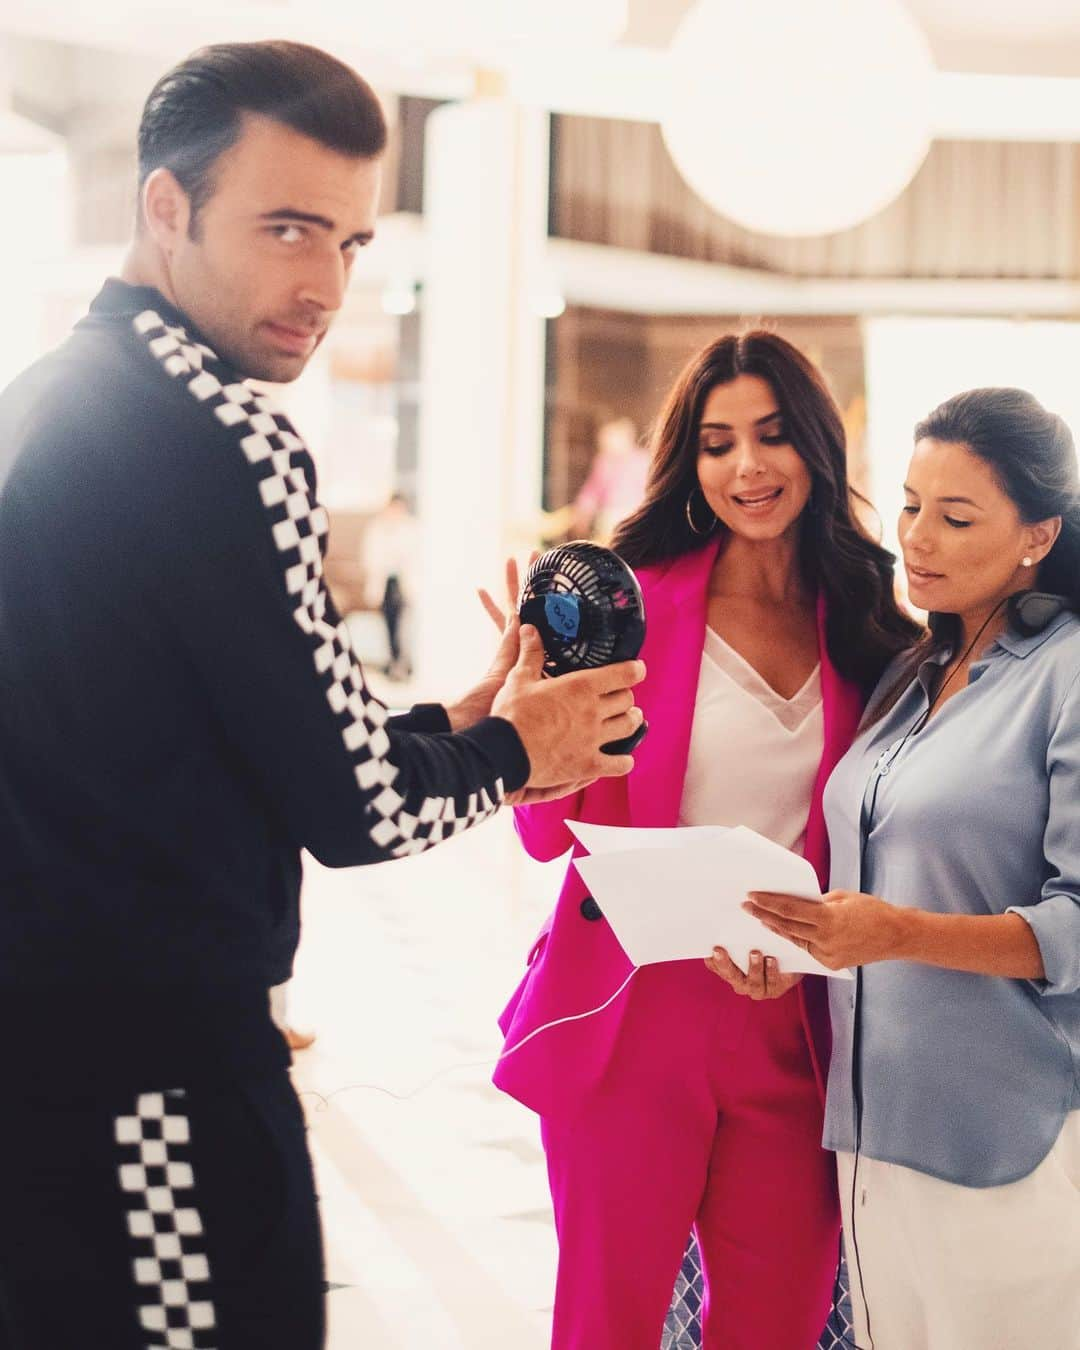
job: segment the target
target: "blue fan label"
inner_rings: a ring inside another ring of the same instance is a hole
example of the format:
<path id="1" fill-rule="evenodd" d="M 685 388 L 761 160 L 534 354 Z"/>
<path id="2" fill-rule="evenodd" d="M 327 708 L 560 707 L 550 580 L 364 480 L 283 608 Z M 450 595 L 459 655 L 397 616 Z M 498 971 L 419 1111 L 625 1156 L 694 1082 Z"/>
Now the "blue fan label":
<path id="1" fill-rule="evenodd" d="M 581 616 L 579 598 L 573 595 L 554 593 L 549 593 L 544 598 L 545 617 L 553 632 L 563 639 L 571 640 L 577 637 L 580 628 Z"/>

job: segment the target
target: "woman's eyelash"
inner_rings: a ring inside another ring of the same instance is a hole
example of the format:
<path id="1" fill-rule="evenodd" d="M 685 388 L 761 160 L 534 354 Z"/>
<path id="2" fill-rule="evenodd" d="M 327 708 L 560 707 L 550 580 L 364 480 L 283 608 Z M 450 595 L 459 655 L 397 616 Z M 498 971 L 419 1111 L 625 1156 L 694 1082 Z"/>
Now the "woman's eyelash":
<path id="1" fill-rule="evenodd" d="M 955 528 L 967 528 L 971 526 L 972 521 L 959 520 L 945 515 L 946 522 Z M 910 515 L 917 514 L 919 507 L 909 504 L 902 507 L 902 513 Z"/>
<path id="2" fill-rule="evenodd" d="M 701 444 L 698 452 L 716 455 L 728 452 L 733 448 L 733 443 L 726 443 L 722 444 Z M 782 431 L 761 436 L 761 443 L 768 445 L 779 445 L 789 443 L 789 437 Z"/>

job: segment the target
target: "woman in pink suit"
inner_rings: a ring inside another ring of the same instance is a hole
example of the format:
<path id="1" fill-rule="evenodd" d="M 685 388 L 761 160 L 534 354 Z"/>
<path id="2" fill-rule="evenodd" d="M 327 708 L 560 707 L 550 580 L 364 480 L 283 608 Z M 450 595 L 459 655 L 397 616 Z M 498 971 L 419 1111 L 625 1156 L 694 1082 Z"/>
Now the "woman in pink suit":
<path id="1" fill-rule="evenodd" d="M 672 390 L 658 425 L 646 502 L 619 530 L 614 547 L 638 571 L 647 611 L 646 678 L 637 699 L 651 726 L 628 778 L 601 780 L 562 800 L 519 809 L 515 821 L 527 850 L 549 861 L 574 845 L 566 818 L 637 827 L 742 823 L 806 854 L 827 885 L 827 844 L 821 809 L 822 785 L 853 737 L 865 694 L 893 655 L 918 635 L 893 601 L 892 558 L 866 535 L 852 514 L 841 418 L 819 372 L 779 336 L 757 332 L 714 342 L 689 363 Z M 691 1225 L 703 1256 L 707 1293 L 702 1318 L 705 1350 L 812 1350 L 827 1315 L 837 1262 L 839 1220 L 832 1159 L 820 1147 L 829 1033 L 824 980 L 786 975 L 757 955 L 744 980 L 745 998 L 695 960 L 644 967 L 603 1013 L 545 1031 L 500 1063 L 494 1082 L 540 1114 L 560 1249 L 552 1344 L 558 1350 L 656 1350 Z M 555 910 L 529 954 L 527 973 L 500 1019 L 510 1049 L 544 1023 L 597 1007 L 619 988 L 631 965 L 571 863 Z"/>

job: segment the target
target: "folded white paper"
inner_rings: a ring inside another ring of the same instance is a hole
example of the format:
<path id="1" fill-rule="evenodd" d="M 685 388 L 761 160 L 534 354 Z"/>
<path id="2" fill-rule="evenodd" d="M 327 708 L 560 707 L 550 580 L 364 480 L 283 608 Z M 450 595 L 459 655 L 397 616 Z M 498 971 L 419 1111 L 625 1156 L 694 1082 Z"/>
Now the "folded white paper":
<path id="1" fill-rule="evenodd" d="M 698 826 L 671 828 L 637 828 L 612 826 L 567 820 L 566 825 L 593 857 L 600 854 L 626 852 L 636 849 L 685 847 L 692 843 L 718 840 L 730 833 L 730 828 L 723 826 Z"/>
<path id="2" fill-rule="evenodd" d="M 722 946 L 745 972 L 751 949 L 776 958 L 782 972 L 819 974 L 842 979 L 853 979 L 850 970 L 831 971 L 799 946 L 771 932 L 741 908 L 751 890 L 783 893 L 820 901 L 821 893 L 814 870 L 808 861 L 745 827 L 693 827 L 670 829 L 633 829 L 567 821 L 568 828 L 591 853 L 574 863 L 630 960 L 637 965 L 710 956 L 714 946 Z"/>

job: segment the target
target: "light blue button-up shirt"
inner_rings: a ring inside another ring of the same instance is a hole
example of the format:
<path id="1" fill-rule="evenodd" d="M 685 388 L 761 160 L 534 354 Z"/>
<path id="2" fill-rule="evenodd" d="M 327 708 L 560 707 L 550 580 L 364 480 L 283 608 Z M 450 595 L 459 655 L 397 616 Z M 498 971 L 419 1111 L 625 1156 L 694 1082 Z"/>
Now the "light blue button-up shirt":
<path id="1" fill-rule="evenodd" d="M 1005 633 L 970 670 L 969 683 L 905 740 L 926 709 L 932 682 L 948 651 L 926 662 L 890 712 L 861 733 L 830 779 L 823 799 L 831 842 L 831 887 L 875 894 L 894 904 L 943 913 L 986 915 L 1016 912 L 1030 924 L 1039 945 L 1047 978 L 1037 981 L 977 975 L 896 960 L 864 966 L 858 985 L 829 981 L 834 1040 L 824 1135 L 827 1148 L 869 1155 L 974 1188 L 1003 1184 L 1028 1175 L 1049 1152 L 1069 1111 L 1080 1108 L 1080 618 L 1065 612 L 1034 638 Z"/>

